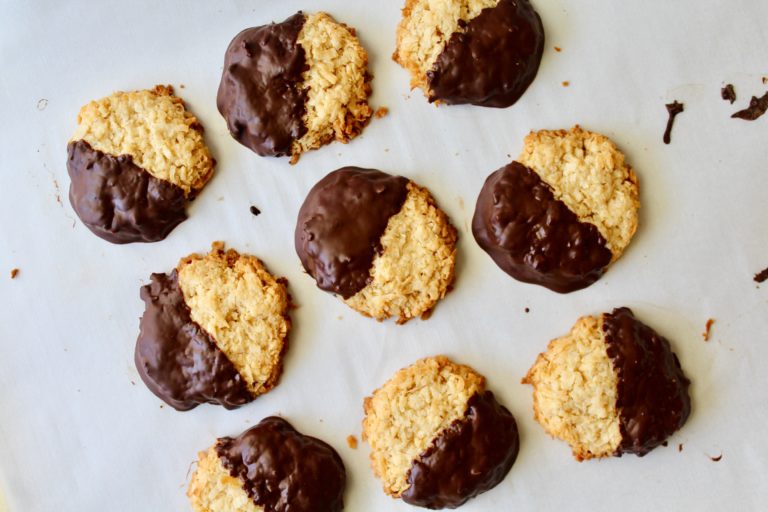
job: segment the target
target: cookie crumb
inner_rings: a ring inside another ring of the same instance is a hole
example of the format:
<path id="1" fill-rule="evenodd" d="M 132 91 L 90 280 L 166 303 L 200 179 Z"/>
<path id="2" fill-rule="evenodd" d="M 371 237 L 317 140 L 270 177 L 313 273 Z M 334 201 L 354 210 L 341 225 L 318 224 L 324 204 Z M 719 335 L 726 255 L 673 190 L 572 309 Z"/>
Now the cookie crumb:
<path id="1" fill-rule="evenodd" d="M 754 281 L 758 283 L 762 283 L 768 280 L 768 268 L 765 268 L 765 269 L 754 275 Z"/>
<path id="2" fill-rule="evenodd" d="M 381 107 L 376 110 L 376 111 L 374 115 L 378 119 L 385 117 L 389 112 L 389 109 L 386 107 Z"/>
<path id="3" fill-rule="evenodd" d="M 250 206 L 249 210 L 252 215 L 256 216 L 260 215 L 261 211 L 255 206 L 251 205 L 253 206 Z"/>
<path id="4" fill-rule="evenodd" d="M 358 442 L 356 437 L 353 435 L 349 435 L 346 439 L 348 447 L 352 449 L 357 449 Z"/>
<path id="5" fill-rule="evenodd" d="M 570 82 L 568 81 L 563 81 L 562 84 L 563 87 L 568 87 L 570 84 Z"/>
<path id="6" fill-rule="evenodd" d="M 554 50 L 559 53 L 563 50 L 560 47 L 556 46 L 555 45 Z"/>
<path id="7" fill-rule="evenodd" d="M 726 84 L 721 90 L 721 96 L 723 100 L 728 101 L 732 104 L 737 100 L 736 95 L 734 87 L 732 84 Z"/>
<path id="8" fill-rule="evenodd" d="M 706 323 L 704 332 L 702 334 L 703 338 L 705 342 L 709 341 L 711 332 L 711 328 L 715 321 L 715 319 L 711 318 L 709 319 L 708 319 Z"/>
<path id="9" fill-rule="evenodd" d="M 684 111 L 684 105 L 675 100 L 674 103 L 666 104 L 666 108 L 669 116 L 663 138 L 663 142 L 666 144 L 670 144 L 671 140 L 671 133 L 672 129 L 676 116 Z"/>
<path id="10" fill-rule="evenodd" d="M 685 446 L 681 443 L 679 444 L 678 445 L 678 452 L 682 452 L 683 450 L 683 446 Z"/>
<path id="11" fill-rule="evenodd" d="M 768 111 L 768 91 L 763 96 L 759 98 L 755 96 L 751 98 L 749 106 L 733 114 L 731 117 L 749 121 L 753 121 L 759 118 Z"/>
<path id="12" fill-rule="evenodd" d="M 718 462 L 722 460 L 723 456 L 722 452 L 720 455 L 716 456 L 709 456 L 710 460 L 714 462 Z"/>
<path id="13" fill-rule="evenodd" d="M 37 103 L 37 109 L 40 111 L 44 111 L 48 104 L 48 100 L 44 98 L 41 98 Z"/>
<path id="14" fill-rule="evenodd" d="M 19 274 L 20 270 L 17 268 L 13 268 L 10 273 L 10 275 L 11 279 L 15 279 Z"/>

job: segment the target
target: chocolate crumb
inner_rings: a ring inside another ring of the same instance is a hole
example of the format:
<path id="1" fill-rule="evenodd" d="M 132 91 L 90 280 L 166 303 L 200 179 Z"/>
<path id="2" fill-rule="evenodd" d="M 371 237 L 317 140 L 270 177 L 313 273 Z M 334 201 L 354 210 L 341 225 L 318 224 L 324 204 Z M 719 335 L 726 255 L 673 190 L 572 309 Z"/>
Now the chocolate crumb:
<path id="1" fill-rule="evenodd" d="M 185 88 L 185 85 L 184 84 L 180 84 L 180 88 L 183 89 Z"/>
<path id="2" fill-rule="evenodd" d="M 555 45 L 554 50 L 559 53 L 563 50 L 560 47 L 556 46 Z"/>
<path id="3" fill-rule="evenodd" d="M 705 342 L 709 341 L 711 332 L 711 328 L 715 321 L 713 318 L 709 318 L 706 323 L 704 332 L 702 334 L 703 338 Z"/>
<path id="4" fill-rule="evenodd" d="M 261 212 L 257 207 L 252 205 L 249 210 L 250 210 L 250 213 L 255 216 L 258 216 Z"/>
<path id="5" fill-rule="evenodd" d="M 668 441 L 664 441 L 663 443 L 662 441 L 662 446 L 665 447 L 669 446 L 668 445 Z"/>
<path id="6" fill-rule="evenodd" d="M 681 443 L 679 444 L 678 445 L 678 452 L 682 452 L 683 450 L 683 444 Z"/>
<path id="7" fill-rule="evenodd" d="M 753 121 L 759 118 L 768 111 L 768 91 L 760 98 L 754 96 L 752 97 L 748 108 L 739 111 L 733 114 L 731 117 L 750 121 Z"/>
<path id="8" fill-rule="evenodd" d="M 525 313 L 529 313 L 530 312 L 530 308 L 527 307 L 524 309 Z"/>
<path id="9" fill-rule="evenodd" d="M 376 111 L 374 115 L 378 119 L 385 117 L 389 112 L 389 109 L 386 107 L 381 107 L 376 110 Z"/>
<path id="10" fill-rule="evenodd" d="M 723 456 L 722 452 L 719 456 L 709 456 L 710 459 L 714 462 L 718 462 L 722 460 Z"/>
<path id="11" fill-rule="evenodd" d="M 569 81 L 563 81 L 562 84 L 562 86 L 567 87 L 571 84 L 570 83 Z"/>
<path id="12" fill-rule="evenodd" d="M 666 144 L 670 144 L 671 140 L 671 133 L 672 129 L 676 116 L 684 111 L 684 104 L 675 101 L 670 104 L 666 104 L 666 108 L 669 115 L 666 127 L 663 138 L 663 142 Z"/>
<path id="13" fill-rule="evenodd" d="M 721 89 L 721 95 L 722 99 L 728 101 L 732 104 L 737 100 L 736 95 L 734 87 L 732 84 L 728 84 Z"/>
<path id="14" fill-rule="evenodd" d="M 762 283 L 768 280 L 768 268 L 767 268 L 754 275 L 754 281 L 758 283 Z"/>
<path id="15" fill-rule="evenodd" d="M 357 445 L 358 443 L 357 438 L 353 435 L 349 435 L 346 440 L 349 447 L 349 448 L 353 449 L 357 449 Z"/>
<path id="16" fill-rule="evenodd" d="M 20 271 L 18 268 L 13 268 L 10 273 L 10 275 L 11 279 L 15 279 L 18 275 Z"/>

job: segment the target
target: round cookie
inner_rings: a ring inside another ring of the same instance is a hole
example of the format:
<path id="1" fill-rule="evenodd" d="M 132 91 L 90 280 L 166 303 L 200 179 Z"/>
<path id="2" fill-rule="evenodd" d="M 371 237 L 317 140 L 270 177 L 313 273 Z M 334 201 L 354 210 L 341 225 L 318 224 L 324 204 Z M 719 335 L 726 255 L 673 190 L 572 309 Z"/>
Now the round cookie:
<path id="1" fill-rule="evenodd" d="M 684 374 L 668 340 L 635 318 L 629 308 L 618 308 L 597 317 L 586 316 L 579 319 L 568 335 L 550 341 L 546 352 L 540 354 L 522 382 L 534 386 L 533 403 L 535 418 L 551 436 L 564 440 L 570 445 L 577 460 L 614 456 L 630 453 L 642 456 L 662 443 L 685 423 L 690 413 L 689 381 Z"/>
<path id="2" fill-rule="evenodd" d="M 385 493 L 411 504 L 432 509 L 458 507 L 470 499 L 493 488 L 503 480 L 513 465 L 519 451 L 519 438 L 515 420 L 510 412 L 496 401 L 492 392 L 486 390 L 484 378 L 469 367 L 457 364 L 442 355 L 423 359 L 401 370 L 364 402 L 363 438 L 370 444 L 372 470 L 382 482 Z"/>
<path id="3" fill-rule="evenodd" d="M 336 140 L 346 143 L 360 133 L 369 121 L 373 112 L 367 102 L 371 92 L 367 53 L 355 35 L 355 30 L 334 20 L 327 13 L 305 14 L 300 12 L 281 22 L 243 30 L 232 41 L 226 51 L 223 72 L 217 96 L 217 104 L 231 134 L 237 141 L 262 156 L 292 156 L 291 163 L 297 162 L 301 154 Z"/>
<path id="4" fill-rule="evenodd" d="M 343 510 L 343 495 L 346 482 L 346 473 L 342 460 L 332 447 L 321 440 L 301 434 L 287 421 L 278 417 L 268 417 L 236 438 L 223 437 L 206 451 L 200 452 L 197 468 L 191 480 L 187 493 L 194 512 L 265 512 L 337 512 Z"/>
<path id="5" fill-rule="evenodd" d="M 193 254 L 182 259 L 170 274 L 152 274 L 150 284 L 142 287 L 140 296 L 145 303 L 145 311 L 140 321 L 140 330 L 135 349 L 135 363 L 141 378 L 152 392 L 175 409 L 182 411 L 191 409 L 202 403 L 219 404 L 230 410 L 239 407 L 275 387 L 282 371 L 282 359 L 287 346 L 286 339 L 291 326 L 288 310 L 291 304 L 286 279 L 272 276 L 257 257 L 239 254 L 232 249 L 225 251 L 222 243 L 216 242 L 208 255 Z"/>
<path id="6" fill-rule="evenodd" d="M 203 128 L 197 119 L 185 109 L 183 101 L 175 95 L 171 86 L 157 86 L 151 90 L 116 93 L 83 106 L 78 114 L 78 128 L 69 143 L 67 168 L 71 180 L 69 199 L 77 215 L 94 234 L 112 243 L 153 242 L 164 239 L 176 226 L 187 218 L 185 211 L 187 202 L 195 197 L 212 176 L 215 163 L 203 139 Z"/>
<path id="7" fill-rule="evenodd" d="M 332 172 L 322 179 L 311 189 L 299 211 L 295 234 L 296 251 L 307 273 L 315 279 L 319 288 L 342 296 L 346 304 L 362 314 L 381 320 L 397 316 L 399 324 L 421 315 L 423 319 L 449 291 L 454 277 L 457 233 L 445 214 L 438 208 L 428 190 L 402 177 L 389 175 L 378 170 L 346 167 Z"/>
<path id="8" fill-rule="evenodd" d="M 397 45 L 393 59 L 411 73 L 411 88 L 421 88 L 430 102 L 453 104 L 471 104 L 488 107 L 504 108 L 513 104 L 522 96 L 537 74 L 544 47 L 544 32 L 540 18 L 528 0 L 406 0 L 402 19 L 397 30 Z"/>
<path id="9" fill-rule="evenodd" d="M 538 284 L 560 293 L 567 293 L 587 287 L 600 278 L 610 264 L 620 257 L 637 229 L 639 202 L 637 177 L 613 142 L 601 135 L 583 130 L 577 126 L 569 131 L 534 131 L 526 137 L 524 148 L 518 160 L 492 173 L 485 182 L 478 197 L 472 224 L 473 235 L 478 243 L 506 273 L 523 282 Z"/>

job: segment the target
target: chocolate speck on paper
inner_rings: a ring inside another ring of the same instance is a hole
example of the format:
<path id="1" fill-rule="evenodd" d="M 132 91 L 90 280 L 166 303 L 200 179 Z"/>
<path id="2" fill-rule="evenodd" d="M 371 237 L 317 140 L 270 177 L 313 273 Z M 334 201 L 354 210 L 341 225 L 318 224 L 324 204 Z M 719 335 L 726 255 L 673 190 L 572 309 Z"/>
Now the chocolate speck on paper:
<path id="1" fill-rule="evenodd" d="M 702 336 L 705 342 L 709 341 L 711 332 L 712 325 L 714 324 L 715 320 L 716 319 L 711 318 L 709 319 L 708 319 L 706 323 L 704 333 L 703 331 Z"/>
<path id="2" fill-rule="evenodd" d="M 768 280 L 768 268 L 765 268 L 765 269 L 757 273 L 754 277 L 754 281 L 758 283 L 762 283 Z"/>
<path id="3" fill-rule="evenodd" d="M 530 312 L 530 308 L 527 307 L 524 309 L 525 313 L 529 313 Z"/>
<path id="4" fill-rule="evenodd" d="M 674 103 L 666 104 L 666 108 L 668 112 L 668 119 L 666 127 L 663 138 L 663 142 L 666 144 L 670 144 L 671 140 L 671 133 L 672 129 L 676 116 L 684 111 L 684 105 L 676 101 L 672 102 Z"/>
<path id="5" fill-rule="evenodd" d="M 18 275 L 20 271 L 18 268 L 13 268 L 10 273 L 10 275 L 11 279 L 15 279 Z"/>
<path id="6" fill-rule="evenodd" d="M 357 438 L 353 435 L 349 435 L 346 440 L 348 445 L 350 449 L 356 449 L 358 444 Z"/>
<path id="7" fill-rule="evenodd" d="M 728 101 L 733 104 L 737 99 L 734 87 L 732 84 L 726 84 L 721 90 L 721 95 L 722 99 Z"/>
<path id="8" fill-rule="evenodd" d="M 753 121 L 759 118 L 768 111 L 768 91 L 760 98 L 753 96 L 748 107 L 733 114 L 731 117 L 749 121 Z"/>
<path id="9" fill-rule="evenodd" d="M 722 452 L 720 455 L 716 456 L 709 456 L 710 460 L 714 462 L 718 462 L 722 460 L 723 456 Z"/>
<path id="10" fill-rule="evenodd" d="M 46 108 L 48 104 L 48 100 L 44 98 L 41 98 L 37 103 L 37 110 L 42 111 Z"/>
<path id="11" fill-rule="evenodd" d="M 376 111 L 374 115 L 378 119 L 385 117 L 389 112 L 389 109 L 386 107 L 381 107 L 376 110 Z"/>
<path id="12" fill-rule="evenodd" d="M 250 213 L 255 216 L 257 216 L 262 213 L 261 212 L 257 207 L 252 205 L 249 209 Z"/>

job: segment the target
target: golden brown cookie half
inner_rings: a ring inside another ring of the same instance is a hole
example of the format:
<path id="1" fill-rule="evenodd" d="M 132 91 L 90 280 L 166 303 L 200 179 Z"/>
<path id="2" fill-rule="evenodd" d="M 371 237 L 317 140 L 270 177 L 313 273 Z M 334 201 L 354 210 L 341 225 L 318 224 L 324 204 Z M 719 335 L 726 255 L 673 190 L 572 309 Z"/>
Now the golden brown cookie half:
<path id="1" fill-rule="evenodd" d="M 294 164 L 302 153 L 336 140 L 345 143 L 358 135 L 369 121 L 373 113 L 368 103 L 371 77 L 367 70 L 368 56 L 352 28 L 337 22 L 326 13 L 306 14 L 300 12 L 284 21 L 244 30 L 233 39 L 226 52 L 224 67 L 217 98 L 218 109 L 227 122 L 230 133 L 239 142 L 262 156 L 291 156 Z"/>
<path id="2" fill-rule="evenodd" d="M 471 104 L 489 107 L 508 107 L 519 99 L 536 76 L 544 48 L 544 30 L 540 19 L 528 0 L 406 0 L 402 18 L 397 31 L 397 48 L 392 58 L 411 73 L 411 88 L 420 87 L 430 101 L 451 104 Z"/>
<path id="3" fill-rule="evenodd" d="M 212 176 L 215 163 L 203 139 L 203 128 L 196 118 L 186 110 L 183 101 L 174 95 L 171 86 L 157 86 L 151 90 L 116 93 L 85 105 L 79 112 L 77 129 L 68 145 L 68 170 L 71 180 L 69 197 L 74 210 L 86 226 L 98 236 L 113 243 L 152 242 L 164 239 L 171 230 L 186 218 L 185 209 L 188 200 L 194 198 Z"/>
<path id="4" fill-rule="evenodd" d="M 444 356 L 424 358 L 397 373 L 364 402 L 363 438 L 370 444 L 372 469 L 381 482 L 386 493 L 414 505 L 430 508 L 454 508 L 499 484 L 511 469 L 519 449 L 518 431 L 512 414 L 495 400 L 493 393 L 485 389 L 485 379 L 471 368 L 454 363 Z"/>
<path id="5" fill-rule="evenodd" d="M 566 293 L 589 286 L 602 276 L 610 264 L 620 257 L 628 245 L 637 228 L 639 203 L 638 181 L 636 175 L 614 143 L 602 135 L 586 131 L 577 126 L 569 131 L 534 131 L 526 138 L 524 148 L 518 160 L 492 173 L 486 181 L 478 197 L 472 226 L 475 239 L 503 270 L 518 280 L 543 285 L 557 292 Z"/>
<path id="6" fill-rule="evenodd" d="M 316 281 L 319 288 L 341 295 L 349 306 L 365 315 L 381 320 L 396 316 L 399 324 L 429 312 L 448 292 L 453 281 L 457 234 L 446 215 L 438 208 L 428 190 L 402 177 L 390 175 L 377 170 L 348 167 L 331 172 L 311 189 L 299 212 L 295 234 L 295 247 L 305 269 Z"/>
<path id="7" fill-rule="evenodd" d="M 580 460 L 632 453 L 642 456 L 661 444 L 684 424 L 690 413 L 689 383 L 668 341 L 648 326 L 637 320 L 629 308 L 619 308 L 610 313 L 580 318 L 567 336 L 551 340 L 546 351 L 540 354 L 522 382 L 534 386 L 533 399 L 535 418 L 551 436 L 564 440 L 571 446 L 575 459 Z"/>
<path id="8" fill-rule="evenodd" d="M 228 437 L 220 438 L 208 451 L 200 452 L 197 468 L 193 476 L 187 493 L 194 512 L 262 512 L 266 511 L 285 512 L 337 512 L 343 510 L 343 497 L 346 481 L 346 473 L 342 460 L 334 449 L 323 441 L 300 433 L 287 421 L 278 417 L 269 417 L 235 438 Z"/>
<path id="9" fill-rule="evenodd" d="M 290 300 L 285 279 L 273 277 L 257 258 L 225 249 L 219 241 L 208 255 L 194 254 L 182 259 L 171 274 L 152 274 L 150 283 L 140 290 L 145 304 L 135 351 L 135 363 L 142 379 L 152 392 L 177 410 L 189 410 L 202 403 L 220 404 L 229 409 L 238 407 L 267 392 L 276 385 L 282 370 L 282 359 L 287 346 L 287 337 L 291 324 L 288 312 Z"/>

